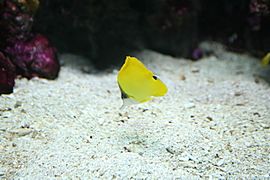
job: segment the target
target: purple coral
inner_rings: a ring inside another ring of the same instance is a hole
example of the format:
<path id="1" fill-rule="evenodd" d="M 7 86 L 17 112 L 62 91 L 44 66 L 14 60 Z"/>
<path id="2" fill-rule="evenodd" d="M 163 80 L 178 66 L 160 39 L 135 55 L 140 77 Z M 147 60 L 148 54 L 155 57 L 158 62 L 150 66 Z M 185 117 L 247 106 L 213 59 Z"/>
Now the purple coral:
<path id="1" fill-rule="evenodd" d="M 37 76 L 46 78 L 51 79 L 55 79 L 58 75 L 60 67 L 56 54 L 56 49 L 51 46 L 47 38 L 43 35 L 37 34 L 27 41 L 20 41 L 18 40 L 11 45 L 7 47 L 5 51 L 10 55 L 12 62 L 16 65 L 18 74 L 19 74 L 25 77 L 30 78 Z"/>
<path id="2" fill-rule="evenodd" d="M 249 5 L 250 13 L 255 13 L 261 15 L 265 15 L 269 14 L 269 4 L 267 3 L 270 3 L 266 0 L 251 0 Z"/>
<path id="3" fill-rule="evenodd" d="M 20 7 L 23 5 L 15 1 L 5 0 L 2 2 L 0 2 L 0 29 L 1 27 L 0 36 L 3 42 L 2 46 L 3 46 L 7 43 L 11 43 L 16 40 L 19 39 L 25 39 L 30 33 L 32 27 L 33 21 L 33 15 L 32 13 L 23 11 L 24 8 Z"/>
<path id="4" fill-rule="evenodd" d="M 13 92 L 13 89 L 15 82 L 14 80 L 16 75 L 15 71 L 15 67 L 9 59 L 1 52 L 0 53 L 0 94 L 8 94 Z"/>
<path id="5" fill-rule="evenodd" d="M 203 53 L 202 49 L 198 48 L 195 48 L 192 52 L 192 58 L 195 60 L 197 60 L 203 57 Z"/>
<path id="6" fill-rule="evenodd" d="M 38 34 L 34 34 L 31 32 L 33 21 L 33 15 L 39 4 L 39 1 L 24 1 L 4 0 L 0 2 L 0 50 L 4 52 L 10 59 L 10 60 L 1 53 L 0 56 L 0 94 L 7 93 L 11 93 L 13 90 L 15 75 L 21 75 L 30 79 L 31 78 L 36 76 L 51 79 L 55 79 L 58 75 L 60 68 L 57 56 L 56 50 L 49 42 L 45 36 Z"/>
<path id="7" fill-rule="evenodd" d="M 269 12 L 270 1 L 264 0 L 251 0 L 249 4 L 249 7 L 250 17 L 247 18 L 247 21 L 251 28 L 251 30 L 255 31 L 259 31 L 261 29 L 262 17 L 262 16 L 266 16 L 269 15 L 270 11 Z"/>

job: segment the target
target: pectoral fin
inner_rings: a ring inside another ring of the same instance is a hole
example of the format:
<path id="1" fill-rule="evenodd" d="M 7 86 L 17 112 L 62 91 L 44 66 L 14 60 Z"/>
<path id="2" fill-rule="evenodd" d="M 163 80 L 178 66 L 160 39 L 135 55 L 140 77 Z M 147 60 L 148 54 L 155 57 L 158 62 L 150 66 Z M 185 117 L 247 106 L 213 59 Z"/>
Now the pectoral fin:
<path id="1" fill-rule="evenodd" d="M 121 97 L 123 101 L 123 103 L 121 107 L 119 108 L 122 109 L 123 109 L 128 106 L 133 104 L 137 104 L 139 103 L 134 100 L 124 92 L 119 84 L 117 85 L 119 86 L 121 93 Z"/>

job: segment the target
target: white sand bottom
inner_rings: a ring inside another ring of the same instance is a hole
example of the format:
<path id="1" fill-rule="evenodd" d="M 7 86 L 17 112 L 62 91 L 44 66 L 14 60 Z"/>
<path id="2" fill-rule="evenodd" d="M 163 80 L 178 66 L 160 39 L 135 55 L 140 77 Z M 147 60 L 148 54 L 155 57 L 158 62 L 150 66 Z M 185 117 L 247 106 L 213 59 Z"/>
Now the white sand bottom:
<path id="1" fill-rule="evenodd" d="M 60 57 L 64 63 L 59 78 L 53 81 L 36 78 L 29 81 L 25 79 L 17 79 L 14 94 L 0 96 L 0 179 L 52 179 L 57 178 L 86 179 L 90 178 L 109 179 L 147 178 L 151 179 L 194 178 L 226 178 L 230 177 L 263 178 L 270 178 L 270 86 L 259 77 L 262 72 L 266 72 L 270 69 L 261 69 L 259 61 L 247 55 L 240 55 L 228 52 L 216 47 L 210 47 L 216 52 L 216 56 L 211 56 L 196 62 L 182 59 L 177 59 L 149 51 L 135 54 L 167 84 L 169 91 L 167 95 L 146 103 L 131 106 L 123 110 L 119 110 L 122 103 L 116 80 L 117 70 L 100 73 L 85 73 L 93 70 L 81 67 L 86 63 L 82 58 L 70 55 L 64 55 Z"/>

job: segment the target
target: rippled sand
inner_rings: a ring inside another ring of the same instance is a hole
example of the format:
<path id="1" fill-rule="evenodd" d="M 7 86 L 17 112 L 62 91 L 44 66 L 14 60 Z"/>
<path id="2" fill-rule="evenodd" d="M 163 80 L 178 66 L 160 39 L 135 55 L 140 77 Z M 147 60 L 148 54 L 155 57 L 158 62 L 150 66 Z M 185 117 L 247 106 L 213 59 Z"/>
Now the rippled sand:
<path id="1" fill-rule="evenodd" d="M 154 179 L 191 178 L 231 178 L 235 177 L 258 178 L 270 178 L 270 86 L 260 77 L 270 77 L 269 69 L 262 69 L 258 60 L 246 55 L 241 55 L 228 52 L 217 46 L 206 43 L 203 48 L 212 50 L 216 53 L 197 62 L 181 59 L 177 59 L 150 51 L 131 54 L 138 57 L 167 84 L 169 91 L 167 95 L 147 103 L 131 106 L 123 110 L 119 109 L 122 103 L 119 90 L 116 82 L 117 70 L 96 73 L 84 59 L 73 55 L 62 55 L 63 66 L 58 79 L 54 81 L 36 78 L 29 81 L 25 79 L 17 79 L 14 94 L 0 96 L 0 179 L 34 179 L 75 178 L 124 179 L 133 178 L 137 179 L 146 178 Z"/>

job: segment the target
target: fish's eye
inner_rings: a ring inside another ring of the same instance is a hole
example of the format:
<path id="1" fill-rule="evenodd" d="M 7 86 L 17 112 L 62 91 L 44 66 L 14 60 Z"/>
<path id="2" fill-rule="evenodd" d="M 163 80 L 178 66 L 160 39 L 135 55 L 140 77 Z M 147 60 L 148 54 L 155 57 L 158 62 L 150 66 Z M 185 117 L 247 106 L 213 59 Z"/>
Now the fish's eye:
<path id="1" fill-rule="evenodd" d="M 157 76 L 153 75 L 155 76 L 152 76 L 154 80 L 157 80 L 158 79 Z"/>

